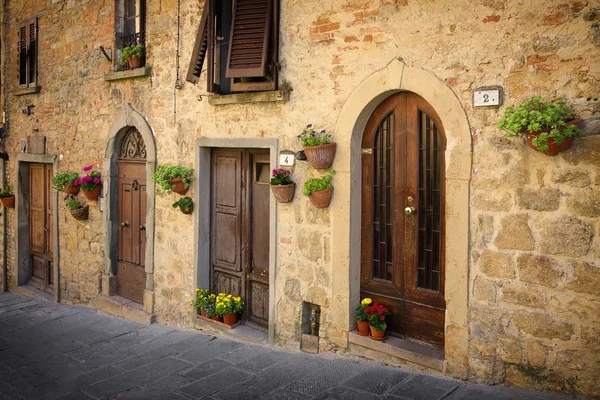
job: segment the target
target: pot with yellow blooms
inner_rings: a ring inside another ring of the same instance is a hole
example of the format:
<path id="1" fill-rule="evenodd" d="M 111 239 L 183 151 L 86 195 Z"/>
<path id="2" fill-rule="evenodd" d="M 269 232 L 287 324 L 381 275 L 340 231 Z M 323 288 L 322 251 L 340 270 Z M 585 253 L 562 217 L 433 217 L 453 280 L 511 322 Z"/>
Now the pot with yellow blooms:
<path id="1" fill-rule="evenodd" d="M 364 310 L 371 305 L 372 301 L 370 298 L 364 298 L 361 302 L 355 309 L 354 313 L 357 321 L 357 333 L 362 336 L 369 336 L 370 331 L 369 322 L 369 314 Z"/>
<path id="2" fill-rule="evenodd" d="M 216 298 L 215 309 L 217 315 L 222 316 L 224 323 L 228 325 L 233 325 L 237 323 L 238 319 L 238 313 L 242 312 L 243 306 L 243 301 L 240 297 L 232 296 L 231 294 L 219 293 Z"/>

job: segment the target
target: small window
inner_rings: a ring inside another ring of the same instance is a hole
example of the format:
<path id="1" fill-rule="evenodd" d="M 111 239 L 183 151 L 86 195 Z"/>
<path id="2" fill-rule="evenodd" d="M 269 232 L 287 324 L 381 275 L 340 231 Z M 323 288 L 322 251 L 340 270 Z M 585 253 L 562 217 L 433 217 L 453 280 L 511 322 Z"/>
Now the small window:
<path id="1" fill-rule="evenodd" d="M 38 21 L 36 17 L 25 22 L 20 25 L 18 34 L 19 38 L 19 55 L 18 60 L 19 82 L 19 87 L 25 88 L 37 86 L 38 68 L 38 43 L 37 39 L 38 35 Z"/>
<path id="2" fill-rule="evenodd" d="M 207 92 L 219 94 L 228 94 L 234 92 L 277 90 L 278 52 L 278 34 L 279 4 L 278 0 L 240 0 L 224 1 L 206 0 L 187 75 L 187 81 L 197 84 L 204 67 L 207 72 Z"/>
<path id="3" fill-rule="evenodd" d="M 140 45 L 144 47 L 141 59 L 141 66 L 145 65 L 145 0 L 116 0 L 115 45 L 115 65 L 116 69 L 121 70 L 130 68 L 127 63 L 123 64 L 119 62 L 121 51 L 126 47 Z"/>

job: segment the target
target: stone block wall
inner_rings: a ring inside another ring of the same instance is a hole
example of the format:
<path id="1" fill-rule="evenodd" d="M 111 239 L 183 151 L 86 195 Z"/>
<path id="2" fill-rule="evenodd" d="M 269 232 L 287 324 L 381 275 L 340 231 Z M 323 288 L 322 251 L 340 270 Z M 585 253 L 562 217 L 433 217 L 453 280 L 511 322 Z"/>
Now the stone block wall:
<path id="1" fill-rule="evenodd" d="M 197 87 L 186 82 L 182 90 L 173 89 L 178 78 L 184 78 L 204 3 L 197 0 L 180 0 L 180 68 L 177 72 L 177 0 L 147 1 L 147 64 L 153 69 L 150 77 L 108 82 L 102 78 L 112 67 L 98 49 L 113 47 L 114 0 L 36 0 L 25 3 L 9 2 L 3 13 L 5 20 L 2 95 L 9 131 L 6 144 L 12 160 L 20 140 L 29 135 L 46 135 L 49 153 L 64 155 L 59 170 L 79 169 L 90 162 L 101 168 L 108 131 L 119 109 L 129 103 L 146 118 L 155 135 L 158 163 L 194 165 L 195 138 L 278 138 L 280 149 L 299 150 L 296 136 L 308 122 L 332 131 L 348 97 L 359 84 L 395 59 L 427 71 L 445 83 L 460 102 L 470 125 L 473 156 L 469 204 L 452 204 L 453 208 L 469 209 L 469 356 L 467 362 L 469 378 L 487 383 L 507 381 L 520 386 L 535 386 L 598 396 L 600 313 L 600 164 L 600 6 L 592 0 L 549 0 L 542 3 L 512 0 L 444 1 L 384 0 L 377 2 L 361 0 L 281 0 L 280 41 L 280 86 L 291 90 L 289 102 L 209 106 L 203 79 Z M 330 209 L 315 210 L 300 192 L 305 179 L 320 174 L 300 161 L 292 170 L 298 189 L 294 202 L 277 207 L 276 345 L 299 349 L 302 300 L 321 305 L 321 335 L 324 341 L 339 343 L 348 333 L 330 325 L 334 317 L 348 320 L 352 307 L 338 309 L 349 297 L 333 300 L 332 255 L 336 246 Z M 162 195 L 156 197 L 154 281 L 155 309 L 159 322 L 191 326 L 188 300 L 194 291 L 194 219 L 170 208 L 176 196 Z M 575 140 L 572 150 L 550 158 L 529 149 L 518 139 L 505 139 L 495 127 L 506 105 L 515 105 L 537 94 L 547 98 L 563 97 L 586 122 L 583 136 Z M 89 222 L 74 221 L 63 208 L 59 208 L 62 292 L 64 302 L 87 303 L 99 293 L 99 277 L 104 269 L 104 221 L 98 207 L 91 207 Z M 16 33 L 19 22 L 37 14 L 40 22 L 40 94 L 16 96 Z M 505 88 L 505 105 L 499 109 L 471 107 L 473 88 L 499 84 Z M 9 284 L 14 287 L 14 211 L 9 210 Z M 334 196 L 349 196 L 349 185 L 336 186 Z M 35 105 L 32 116 L 21 114 L 22 106 Z M 8 179 L 14 179 L 14 162 L 8 163 Z M 350 156 L 339 152 L 336 164 Z M 342 137 L 350 132 L 332 132 Z"/>

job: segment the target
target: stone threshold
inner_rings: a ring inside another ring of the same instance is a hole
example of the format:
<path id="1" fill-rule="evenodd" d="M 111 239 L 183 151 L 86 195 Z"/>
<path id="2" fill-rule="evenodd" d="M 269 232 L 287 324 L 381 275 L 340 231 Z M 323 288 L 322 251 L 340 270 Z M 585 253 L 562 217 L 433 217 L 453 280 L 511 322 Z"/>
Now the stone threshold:
<path id="1" fill-rule="evenodd" d="M 109 297 L 99 293 L 98 296 L 89 304 L 99 311 L 106 314 L 126 319 L 131 321 L 149 325 L 155 322 L 155 315 L 145 312 L 142 305 L 117 295 Z"/>
<path id="2" fill-rule="evenodd" d="M 243 323 L 240 325 L 232 329 L 220 326 L 211 322 L 198 318 L 195 313 L 192 316 L 195 328 L 211 335 L 220 336 L 247 341 L 257 344 L 268 345 L 268 335 L 249 326 Z"/>
<path id="3" fill-rule="evenodd" d="M 359 336 L 355 330 L 349 333 L 349 343 L 364 347 L 371 350 L 389 355 L 433 370 L 443 372 L 444 355 L 443 352 L 414 342 L 391 336 L 384 341 L 376 341 L 367 336 Z"/>
<path id="4" fill-rule="evenodd" d="M 34 299 L 48 303 L 54 303 L 54 296 L 51 294 L 43 291 L 31 285 L 23 285 L 18 287 L 12 291 L 16 294 L 23 295 Z"/>

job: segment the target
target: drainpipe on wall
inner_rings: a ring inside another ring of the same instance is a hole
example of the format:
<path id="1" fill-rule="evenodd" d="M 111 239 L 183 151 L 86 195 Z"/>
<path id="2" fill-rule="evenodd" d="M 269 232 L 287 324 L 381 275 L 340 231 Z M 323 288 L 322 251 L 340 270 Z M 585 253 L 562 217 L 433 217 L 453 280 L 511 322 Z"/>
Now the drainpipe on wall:
<path id="1" fill-rule="evenodd" d="M 2 291 L 7 293 L 8 289 L 7 270 L 8 270 L 7 261 L 7 217 L 6 208 L 4 208 L 4 212 L 2 213 L 3 221 L 3 276 Z M 2 159 L 2 178 L 3 188 L 6 180 L 6 160 Z"/>
<path id="2" fill-rule="evenodd" d="M 6 69 L 4 64 L 6 59 L 5 55 L 6 39 L 6 31 L 5 33 L 7 7 L 6 7 L 8 0 L 2 0 L 2 16 L 0 36 L 0 55 L 1 59 L 0 68 L 2 72 L 0 75 L 0 88 L 2 95 L 2 115 L 1 117 L 5 136 L 7 127 L 4 118 L 6 107 L 6 79 L 2 80 L 1 78 L 5 76 Z M 3 220 L 3 273 L 2 292 L 8 292 L 8 280 L 7 275 L 8 271 L 7 258 L 7 241 L 8 237 L 7 230 L 7 214 L 5 207 L 2 214 Z M 2 182 L 3 188 L 6 181 L 6 161 L 3 157 L 2 162 Z M 4 151 L 6 151 L 6 144 L 4 147 Z"/>

